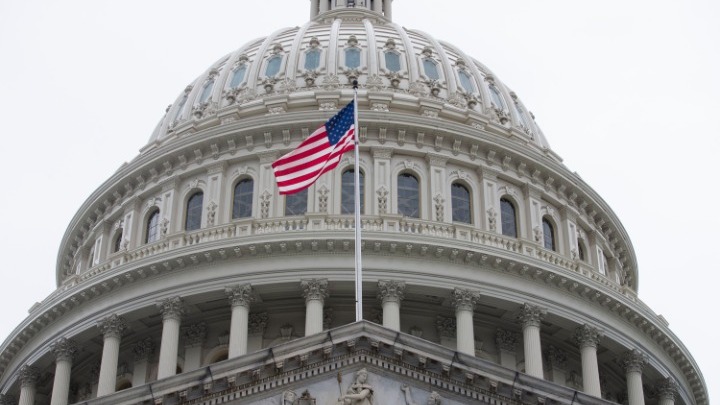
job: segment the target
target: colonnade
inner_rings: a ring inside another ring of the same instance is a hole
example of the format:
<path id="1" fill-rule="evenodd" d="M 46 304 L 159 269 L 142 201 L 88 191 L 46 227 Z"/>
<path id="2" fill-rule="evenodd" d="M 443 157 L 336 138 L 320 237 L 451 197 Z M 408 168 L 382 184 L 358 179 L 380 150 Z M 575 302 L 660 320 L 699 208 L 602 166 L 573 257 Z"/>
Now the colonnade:
<path id="1" fill-rule="evenodd" d="M 176 374 L 181 322 L 186 309 L 182 297 L 169 297 L 156 304 L 163 322 L 157 376 L 159 380 Z M 127 329 L 127 321 L 114 313 L 96 324 L 103 336 L 103 347 L 97 382 L 97 397 L 115 393 L 120 344 L 123 330 Z M 248 350 L 249 310 L 256 297 L 250 284 L 226 287 L 225 291 L 232 309 L 228 345 L 228 359 L 246 354 Z M 526 375 L 545 379 L 540 331 L 545 311 L 535 305 L 521 304 L 516 320 L 521 326 Z M 481 294 L 476 291 L 455 288 L 452 292 L 451 302 L 455 310 L 455 319 L 447 324 L 454 326 L 457 352 L 475 356 L 475 343 L 473 313 Z M 599 328 L 586 324 L 576 328 L 575 337 L 581 356 L 583 391 L 590 396 L 601 397 L 601 393 L 597 349 L 603 335 Z M 72 362 L 79 346 L 72 340 L 63 337 L 50 346 L 55 358 L 55 370 L 50 405 L 64 405 L 68 403 Z M 323 310 L 325 299 L 329 296 L 327 279 L 306 279 L 299 282 L 305 302 L 305 336 L 323 332 Z M 381 279 L 378 283 L 378 298 L 382 304 L 382 324 L 387 328 L 400 331 L 400 307 L 404 297 L 405 282 Z M 626 373 L 628 405 L 644 405 L 642 372 L 648 358 L 638 350 L 629 350 L 623 357 L 622 364 Z M 9 400 L 7 396 L 0 396 L 0 403 L 34 404 L 39 371 L 36 367 L 25 365 L 19 369 L 20 395 L 18 402 Z M 155 348 L 151 337 L 137 343 L 134 348 L 135 362 L 132 386 L 145 384 L 149 359 Z M 510 368 L 516 367 L 515 348 L 519 338 L 514 332 L 498 330 L 496 341 L 501 365 Z M 198 349 L 194 356 L 186 346 L 185 365 L 187 370 L 201 366 L 200 347 L 205 335 L 205 327 L 203 323 L 194 334 Z M 669 378 L 659 383 L 660 405 L 673 405 L 677 385 Z M 551 380 L 561 383 L 554 375 Z"/>

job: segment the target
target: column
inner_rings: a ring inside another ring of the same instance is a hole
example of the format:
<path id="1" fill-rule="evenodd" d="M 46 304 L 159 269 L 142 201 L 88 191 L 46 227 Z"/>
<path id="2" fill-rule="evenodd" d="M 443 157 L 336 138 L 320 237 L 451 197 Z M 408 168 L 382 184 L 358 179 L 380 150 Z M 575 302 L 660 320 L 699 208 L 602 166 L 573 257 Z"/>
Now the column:
<path id="1" fill-rule="evenodd" d="M 18 405 L 34 405 L 36 390 L 36 384 L 39 377 L 39 370 L 35 367 L 29 365 L 25 365 L 20 368 L 18 378 L 21 384 L 21 390 Z"/>
<path id="2" fill-rule="evenodd" d="M 517 370 L 517 355 L 516 357 L 518 338 L 518 334 L 513 332 L 497 328 L 495 341 L 499 354 L 501 366 L 514 370 Z"/>
<path id="3" fill-rule="evenodd" d="M 176 374 L 179 338 L 181 319 L 184 313 L 183 300 L 179 297 L 172 297 L 166 299 L 157 305 L 162 314 L 163 323 L 158 370 L 158 380 Z"/>
<path id="4" fill-rule="evenodd" d="M 644 367 L 647 362 L 647 358 L 644 354 L 637 350 L 631 350 L 625 353 L 622 364 L 626 372 L 627 387 L 628 393 L 628 405 L 644 405 L 644 395 L 642 383 L 642 372 Z"/>
<path id="5" fill-rule="evenodd" d="M 65 338 L 61 338 L 51 345 L 51 350 L 55 356 L 56 360 L 56 364 L 51 401 L 51 405 L 66 405 L 68 402 L 68 396 L 70 384 L 70 378 L 73 355 L 77 352 L 77 344 L 73 341 Z"/>
<path id="6" fill-rule="evenodd" d="M 658 394 L 659 400 L 658 405 L 675 405 L 675 396 L 677 392 L 677 384 L 673 378 L 669 377 L 661 380 L 658 384 Z"/>
<path id="7" fill-rule="evenodd" d="M 135 361 L 133 369 L 133 375 L 132 386 L 135 387 L 140 385 L 144 385 L 147 381 L 148 360 L 154 354 L 155 344 L 152 338 L 148 337 L 135 344 L 133 350 Z"/>
<path id="8" fill-rule="evenodd" d="M 119 350 L 122 332 L 127 325 L 124 319 L 114 314 L 98 322 L 97 326 L 103 334 L 104 339 L 102 357 L 98 385 L 97 397 L 110 394 L 115 392 Z"/>
<path id="9" fill-rule="evenodd" d="M 207 326 L 205 322 L 200 322 L 191 325 L 184 329 L 185 353 L 184 358 L 184 371 L 189 371 L 197 369 L 201 367 L 202 359 L 202 347 L 207 335 Z"/>
<path id="10" fill-rule="evenodd" d="M 396 331 L 400 331 L 400 304 L 404 297 L 404 293 L 405 283 L 392 280 L 380 280 L 378 283 L 378 298 L 382 301 L 383 319 L 383 326 Z"/>
<path id="11" fill-rule="evenodd" d="M 562 385 L 566 385 L 567 375 L 566 371 L 567 369 L 567 356 L 565 352 L 552 345 L 549 345 L 545 356 L 550 373 L 549 378 L 552 382 Z"/>
<path id="12" fill-rule="evenodd" d="M 452 303 L 455 308 L 456 321 L 457 325 L 457 351 L 473 356 L 475 356 L 475 347 L 474 330 L 473 315 L 474 307 L 479 297 L 479 293 L 473 291 L 458 289 L 453 289 Z"/>
<path id="13" fill-rule="evenodd" d="M 313 334 L 322 332 L 323 328 L 323 313 L 324 299 L 328 297 L 327 286 L 327 279 L 310 279 L 308 280 L 301 280 L 301 287 L 303 291 L 303 296 L 306 301 L 306 310 L 305 337 Z"/>
<path id="14" fill-rule="evenodd" d="M 311 0 L 311 6 L 310 19 L 312 19 L 317 16 L 319 7 L 319 0 Z"/>
<path id="15" fill-rule="evenodd" d="M 523 337 L 525 361 L 525 369 L 527 374 L 539 378 L 544 378 L 542 360 L 540 333 L 541 320 L 546 312 L 537 306 L 532 306 L 527 304 L 523 304 L 517 319 L 521 323 L 523 330 Z"/>
<path id="16" fill-rule="evenodd" d="M 601 398 L 601 392 L 600 381 L 597 357 L 597 350 L 599 341 L 602 336 L 601 332 L 596 328 L 589 325 L 583 325 L 576 329 L 575 339 L 580 349 L 581 354 L 583 385 L 583 390 L 586 394 Z"/>
<path id="17" fill-rule="evenodd" d="M 246 354 L 248 347 L 248 333 L 249 311 L 250 305 L 254 300 L 251 284 L 245 284 L 232 287 L 227 287 L 225 291 L 229 299 L 232 308 L 228 354 L 228 358 L 234 358 Z"/>

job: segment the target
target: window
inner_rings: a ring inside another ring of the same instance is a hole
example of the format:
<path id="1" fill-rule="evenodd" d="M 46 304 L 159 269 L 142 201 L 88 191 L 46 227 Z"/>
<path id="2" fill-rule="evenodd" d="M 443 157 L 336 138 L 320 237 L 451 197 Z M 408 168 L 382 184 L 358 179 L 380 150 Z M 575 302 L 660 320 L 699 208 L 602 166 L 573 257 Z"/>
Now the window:
<path id="1" fill-rule="evenodd" d="M 599 254 L 600 263 L 599 264 L 599 270 L 601 274 L 606 275 L 608 274 L 608 260 L 607 256 L 604 252 L 600 251 Z"/>
<path id="2" fill-rule="evenodd" d="M 123 234 L 122 228 L 119 233 L 116 236 L 113 242 L 112 254 L 120 251 L 122 246 Z"/>
<path id="3" fill-rule="evenodd" d="M 160 211 L 156 208 L 149 216 L 146 223 L 145 236 L 145 243 L 151 243 L 157 241 L 159 238 L 159 225 Z"/>
<path id="4" fill-rule="evenodd" d="M 355 203 L 354 192 L 354 175 L 355 177 L 354 169 L 350 169 L 342 172 L 341 183 L 341 214 L 354 214 Z M 359 177 L 360 207 L 361 214 L 364 214 L 364 173 L 360 170 Z"/>
<path id="5" fill-rule="evenodd" d="M 254 183 L 252 179 L 243 179 L 237 183 L 234 189 L 233 208 L 232 215 L 232 219 L 251 217 L 252 213 L 253 193 Z"/>
<path id="6" fill-rule="evenodd" d="M 582 239 L 578 239 L 578 246 L 577 244 L 578 252 L 578 256 L 579 260 L 584 261 L 586 261 L 586 255 L 585 250 L 584 243 Z"/>
<path id="7" fill-rule="evenodd" d="M 494 85 L 490 85 L 489 88 L 492 101 L 496 108 L 503 110 L 505 110 L 506 109 L 505 104 L 499 91 Z"/>
<path id="8" fill-rule="evenodd" d="M 520 106 L 516 103 L 515 106 L 516 111 L 520 119 L 521 124 L 526 128 L 530 129 L 530 125 L 526 115 L 525 114 Z"/>
<path id="9" fill-rule="evenodd" d="M 184 107 L 187 101 L 187 93 L 180 102 L 175 113 L 175 117 L 174 115 L 173 121 L 177 121 L 180 117 L 182 113 Z"/>
<path id="10" fill-rule="evenodd" d="M 203 196 L 203 192 L 196 192 L 188 199 L 186 207 L 186 212 L 185 231 L 191 231 L 200 229 L 201 225 L 202 214 Z"/>
<path id="11" fill-rule="evenodd" d="M 513 203 L 508 200 L 502 197 L 500 201 L 501 221 L 501 230 L 503 235 L 517 238 L 517 223 L 516 210 Z"/>
<path id="12" fill-rule="evenodd" d="M 318 68 L 320 63 L 320 59 L 321 51 L 318 49 L 313 49 L 305 52 L 305 70 L 314 70 Z"/>
<path id="13" fill-rule="evenodd" d="M 553 226 L 547 218 L 542 219 L 543 240 L 544 248 L 555 251 L 556 249 L 554 230 Z"/>
<path id="14" fill-rule="evenodd" d="M 244 64 L 239 66 L 234 70 L 230 85 L 231 88 L 238 88 L 244 79 L 245 74 L 247 70 L 247 65 Z"/>
<path id="15" fill-rule="evenodd" d="M 198 103 L 202 104 L 208 101 L 212 93 L 213 86 L 214 84 L 214 80 L 208 80 L 210 81 L 206 82 L 202 90 L 201 96 Z"/>
<path id="16" fill-rule="evenodd" d="M 410 217 L 419 218 L 419 183 L 417 178 L 410 174 L 399 174 L 397 181 L 398 185 L 398 213 Z"/>
<path id="17" fill-rule="evenodd" d="M 458 73 L 459 80 L 461 85 L 467 93 L 471 93 L 471 94 L 475 92 L 475 88 L 471 77 L 466 71 L 462 70 L 461 69 Z"/>
<path id="18" fill-rule="evenodd" d="M 361 52 L 359 48 L 347 48 L 345 51 L 345 65 L 347 68 L 354 69 L 359 68 L 361 61 Z"/>
<path id="19" fill-rule="evenodd" d="M 282 60 L 282 56 L 278 55 L 274 55 L 268 60 L 266 69 L 265 76 L 269 77 L 273 77 L 279 73 Z"/>
<path id="20" fill-rule="evenodd" d="M 423 59 L 423 68 L 427 77 L 432 80 L 439 80 L 440 78 L 436 62 L 431 59 Z"/>
<path id="21" fill-rule="evenodd" d="M 307 188 L 301 191 L 294 194 L 287 195 L 285 199 L 285 216 L 304 215 L 307 211 L 307 205 L 308 193 Z"/>
<path id="22" fill-rule="evenodd" d="M 90 250 L 88 258 L 88 264 L 87 268 L 89 269 L 90 268 L 94 265 L 95 259 L 95 247 L 93 246 Z"/>
<path id="23" fill-rule="evenodd" d="M 393 72 L 399 72 L 401 69 L 400 61 L 400 57 L 398 53 L 387 51 L 389 52 L 385 52 L 385 67 L 389 70 Z"/>
<path id="24" fill-rule="evenodd" d="M 452 211 L 452 221 L 454 222 L 471 223 L 471 206 L 470 193 L 466 187 L 459 183 L 453 183 L 451 187 Z"/>

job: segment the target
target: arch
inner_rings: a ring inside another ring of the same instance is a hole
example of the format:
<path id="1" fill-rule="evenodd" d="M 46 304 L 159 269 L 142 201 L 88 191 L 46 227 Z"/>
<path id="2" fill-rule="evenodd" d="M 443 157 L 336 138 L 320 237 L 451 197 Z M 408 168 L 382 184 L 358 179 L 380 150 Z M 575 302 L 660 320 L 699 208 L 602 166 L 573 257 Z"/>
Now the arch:
<path id="1" fill-rule="evenodd" d="M 202 215 L 203 199 L 204 195 L 202 191 L 195 191 L 187 200 L 185 214 L 185 231 L 191 231 L 196 230 L 201 228 L 202 220 Z"/>
<path id="2" fill-rule="evenodd" d="M 341 178 L 341 197 L 340 201 L 341 207 L 340 214 L 353 214 L 355 211 L 355 198 L 354 190 L 355 171 L 352 167 L 342 171 Z M 364 172 L 361 168 L 359 175 L 360 207 L 361 214 L 365 214 L 365 187 Z"/>
<path id="3" fill-rule="evenodd" d="M 160 235 L 160 210 L 157 208 L 153 208 L 155 209 L 151 210 L 145 222 L 145 237 L 144 239 L 145 243 L 152 243 L 158 240 Z"/>
<path id="4" fill-rule="evenodd" d="M 551 221 L 550 217 L 546 215 L 542 219 L 542 225 L 543 245 L 547 250 L 557 251 L 557 247 L 555 231 L 555 227 Z"/>
<path id="5" fill-rule="evenodd" d="M 228 359 L 229 349 L 228 344 L 221 344 L 216 346 L 207 353 L 204 360 L 204 364 L 208 365 L 222 361 Z"/>
<path id="6" fill-rule="evenodd" d="M 518 230 L 517 211 L 515 203 L 510 199 L 505 196 L 503 196 L 500 200 L 501 231 L 503 235 L 516 238 L 518 237 Z"/>
<path id="7" fill-rule="evenodd" d="M 116 392 L 124 390 L 132 387 L 132 383 L 131 379 L 125 376 L 118 377 L 118 378 L 116 382 L 116 388 L 115 390 Z"/>
<path id="8" fill-rule="evenodd" d="M 460 181 L 456 181 L 451 184 L 452 221 L 455 222 L 468 223 L 468 224 L 472 223 L 472 203 L 471 194 L 468 187 Z"/>
<path id="9" fill-rule="evenodd" d="M 308 190 L 307 188 L 298 192 L 291 194 L 285 196 L 285 207 L 284 216 L 294 216 L 305 215 L 307 211 L 308 203 Z"/>
<path id="10" fill-rule="evenodd" d="M 246 177 L 241 179 L 235 183 L 233 195 L 232 214 L 232 219 L 247 218 L 252 216 L 253 195 L 254 189 L 254 179 Z"/>
<path id="11" fill-rule="evenodd" d="M 410 172 L 401 172 L 397 177 L 397 200 L 398 214 L 413 218 L 420 218 L 420 184 L 417 176 Z"/>

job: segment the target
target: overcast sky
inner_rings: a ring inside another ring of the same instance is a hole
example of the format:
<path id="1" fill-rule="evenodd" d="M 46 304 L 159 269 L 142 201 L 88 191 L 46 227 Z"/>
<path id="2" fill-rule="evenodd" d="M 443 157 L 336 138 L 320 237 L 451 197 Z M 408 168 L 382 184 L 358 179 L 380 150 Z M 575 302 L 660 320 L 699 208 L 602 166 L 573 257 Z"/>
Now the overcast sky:
<path id="1" fill-rule="evenodd" d="M 714 210 L 720 196 L 718 185 L 720 84 L 720 3 L 716 0 L 608 0 L 598 1 L 556 0 L 394 0 L 393 20 L 408 28 L 416 28 L 455 45 L 488 66 L 531 109 L 555 152 L 609 203 L 628 231 L 638 257 L 640 296 L 655 312 L 664 316 L 700 366 L 713 398 L 720 393 L 718 302 L 711 298 L 717 294 L 720 217 Z M 217 59 L 255 38 L 265 36 L 279 28 L 304 24 L 309 16 L 309 0 L 241 1 L 132 0 L 120 1 L 88 0 L 0 0 L 0 132 L 4 151 L 0 163 L 6 190 L 0 200 L 0 243 L 5 281 L 0 286 L 0 341 L 26 317 L 28 308 L 54 290 L 57 248 L 67 225 L 85 199 L 124 162 L 134 158 L 167 108 L 183 89 Z"/>

